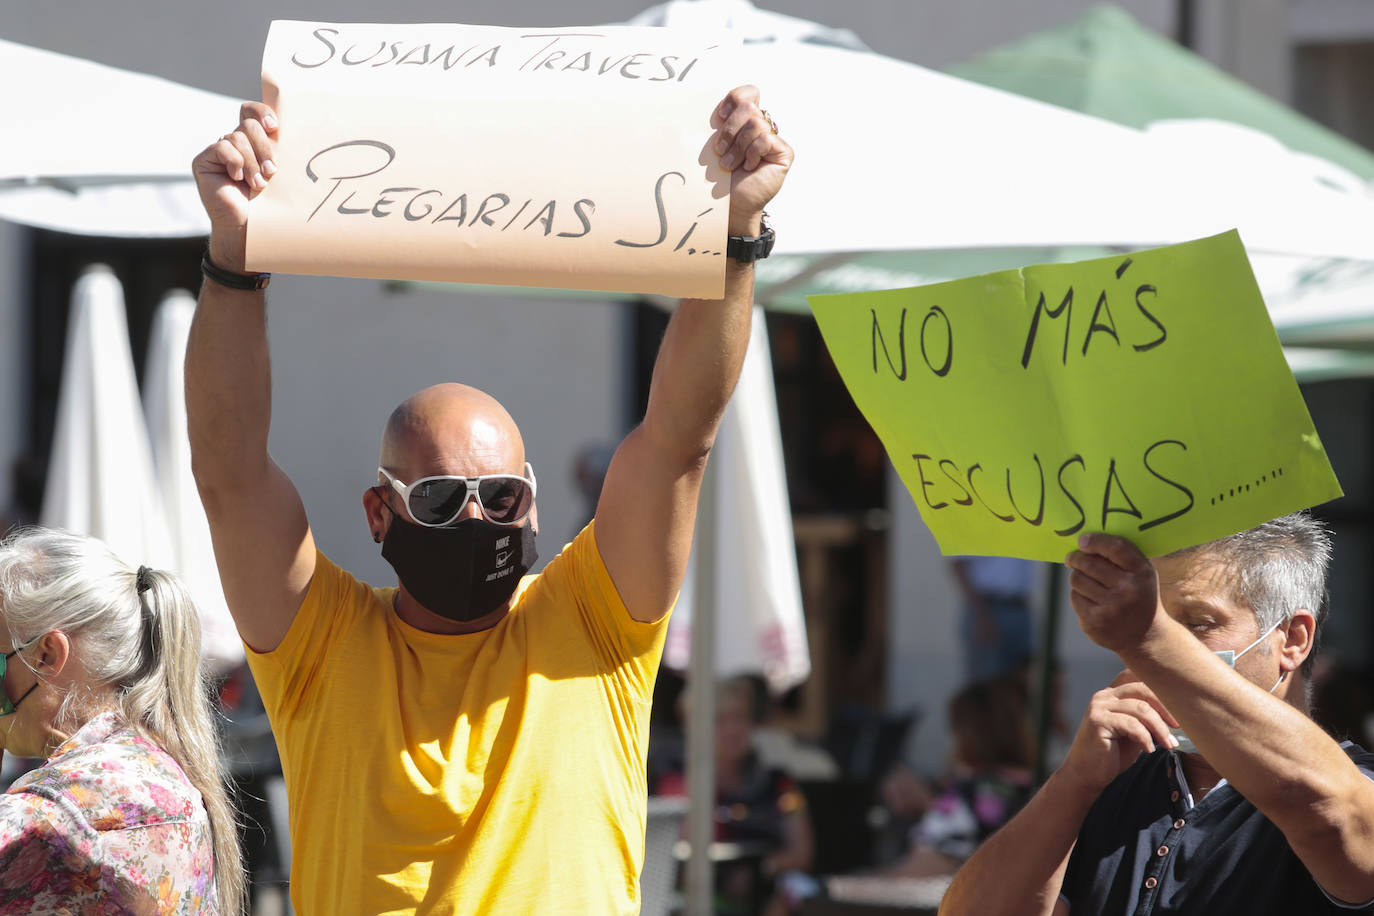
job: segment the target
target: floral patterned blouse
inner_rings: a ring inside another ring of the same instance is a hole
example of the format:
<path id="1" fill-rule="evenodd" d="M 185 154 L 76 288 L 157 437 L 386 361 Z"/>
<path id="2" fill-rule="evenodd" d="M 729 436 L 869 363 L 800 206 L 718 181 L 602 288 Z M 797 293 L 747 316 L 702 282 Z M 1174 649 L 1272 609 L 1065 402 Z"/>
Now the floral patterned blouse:
<path id="1" fill-rule="evenodd" d="M 122 724 L 112 712 L 95 717 L 56 750 L 43 766 L 20 777 L 0 799 L 0 914 L 38 913 L 101 916 L 105 914 L 218 914 L 210 824 L 201 797 L 169 753 Z"/>
<path id="2" fill-rule="evenodd" d="M 958 861 L 967 860 L 979 844 L 1009 820 L 1029 799 L 1033 791 L 1029 772 L 1018 768 L 1001 768 L 978 771 L 959 778 L 934 800 L 925 814 L 913 829 L 914 840 Z"/>

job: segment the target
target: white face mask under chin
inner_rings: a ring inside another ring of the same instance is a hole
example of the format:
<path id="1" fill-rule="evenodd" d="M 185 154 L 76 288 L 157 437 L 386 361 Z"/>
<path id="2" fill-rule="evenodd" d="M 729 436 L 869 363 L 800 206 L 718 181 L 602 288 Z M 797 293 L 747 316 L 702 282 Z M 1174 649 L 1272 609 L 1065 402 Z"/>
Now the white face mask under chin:
<path id="1" fill-rule="evenodd" d="M 1252 649 L 1262 641 L 1284 621 L 1279 621 L 1269 628 L 1248 646 L 1238 652 L 1231 650 L 1224 650 L 1213 652 L 1230 667 L 1234 669 L 1236 660 Z M 1194 754 L 1198 753 L 1197 748 L 1181 728 L 1171 728 L 1170 732 L 1178 742 L 1177 752 Z M 1278 678 L 1268 692 L 1272 694 L 1286 676 L 1286 672 L 1281 672 Z"/>

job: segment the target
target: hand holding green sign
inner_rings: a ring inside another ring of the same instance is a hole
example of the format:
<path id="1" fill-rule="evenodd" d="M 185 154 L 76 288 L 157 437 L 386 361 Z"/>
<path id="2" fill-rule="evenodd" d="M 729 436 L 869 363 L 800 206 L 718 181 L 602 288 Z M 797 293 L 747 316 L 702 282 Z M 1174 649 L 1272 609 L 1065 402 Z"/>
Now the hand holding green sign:
<path id="1" fill-rule="evenodd" d="M 987 554 L 1057 561 L 1074 548 L 1077 534 L 1098 530 L 1126 536 L 1151 557 L 1240 531 L 1268 519 L 1342 495 L 1278 342 L 1236 232 L 1178 245 L 1071 264 L 1041 265 L 904 290 L 810 297 L 812 308 L 830 351 L 855 401 L 878 434 L 945 554 Z"/>

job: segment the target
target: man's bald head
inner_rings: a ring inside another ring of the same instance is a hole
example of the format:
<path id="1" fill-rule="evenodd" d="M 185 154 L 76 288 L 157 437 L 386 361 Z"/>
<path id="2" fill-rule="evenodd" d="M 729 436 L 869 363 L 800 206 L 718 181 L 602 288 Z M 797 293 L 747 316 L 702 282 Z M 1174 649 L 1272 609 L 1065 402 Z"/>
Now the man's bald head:
<path id="1" fill-rule="evenodd" d="M 431 475 L 473 476 L 500 473 L 523 474 L 525 455 L 522 437 L 512 417 L 498 401 L 481 390 L 458 383 L 443 383 L 421 390 L 397 406 L 388 419 L 381 442 L 379 463 L 406 483 Z"/>

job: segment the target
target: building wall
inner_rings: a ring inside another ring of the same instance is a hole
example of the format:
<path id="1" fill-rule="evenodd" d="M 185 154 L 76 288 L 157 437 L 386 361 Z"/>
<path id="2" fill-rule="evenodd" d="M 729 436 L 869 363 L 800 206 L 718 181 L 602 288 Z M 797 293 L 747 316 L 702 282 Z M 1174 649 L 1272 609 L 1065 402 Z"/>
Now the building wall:
<path id="1" fill-rule="evenodd" d="M 1374 40 L 1374 7 L 1366 0 L 1289 0 L 1288 11 L 1290 30 L 1294 43 L 1302 45 Z"/>
<path id="2" fill-rule="evenodd" d="M 1192 48 L 1213 63 L 1280 101 L 1288 102 L 1291 96 L 1291 57 L 1288 46 L 1289 39 L 1288 0 L 1191 0 L 1192 18 Z"/>
<path id="3" fill-rule="evenodd" d="M 1294 82 L 1295 103 L 1307 114 L 1320 122 L 1369 148 L 1374 148 L 1374 94 L 1367 88 L 1374 85 L 1374 3 L 1366 7 L 1370 21 L 1365 29 L 1353 32 L 1341 42 L 1315 42 L 1299 45 L 1296 50 Z"/>

